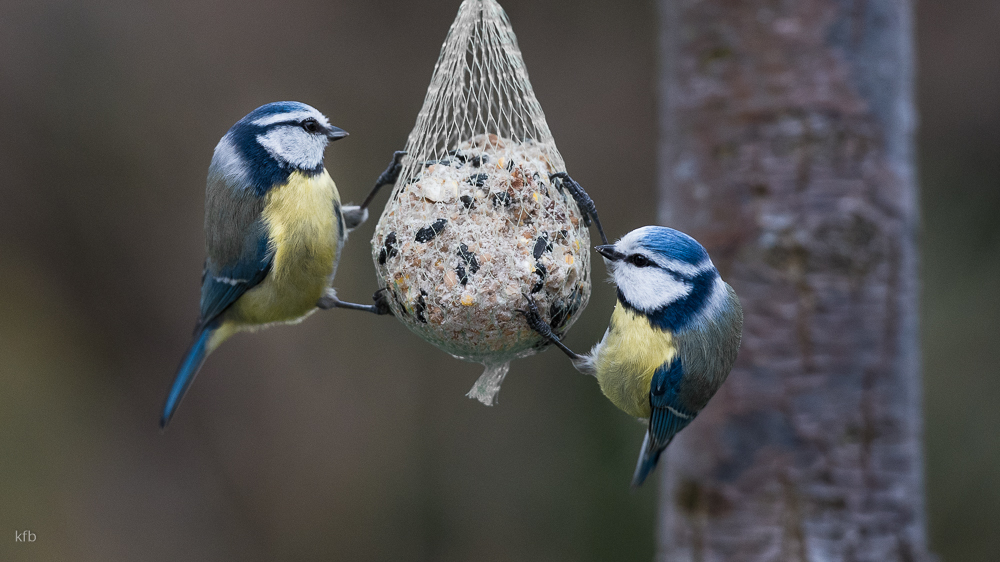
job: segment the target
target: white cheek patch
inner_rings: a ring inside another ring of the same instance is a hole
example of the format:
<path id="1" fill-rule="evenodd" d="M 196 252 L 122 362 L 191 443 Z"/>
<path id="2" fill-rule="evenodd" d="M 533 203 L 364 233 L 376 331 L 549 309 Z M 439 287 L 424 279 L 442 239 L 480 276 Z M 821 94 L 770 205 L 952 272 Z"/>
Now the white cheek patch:
<path id="1" fill-rule="evenodd" d="M 670 304 L 687 296 L 692 290 L 691 284 L 679 280 L 662 269 L 654 267 L 639 268 L 628 264 L 619 264 L 615 270 L 615 282 L 629 304 L 640 311 L 651 312 Z"/>
<path id="2" fill-rule="evenodd" d="M 322 165 L 325 148 L 328 141 L 324 135 L 312 135 L 297 126 L 282 126 L 271 129 L 267 132 L 256 137 L 257 142 L 266 149 L 271 156 L 279 161 L 287 163 L 293 167 L 301 169 L 314 169 Z"/>
<path id="3" fill-rule="evenodd" d="M 242 158 L 229 138 L 225 135 L 216 146 L 210 168 L 210 172 L 218 175 L 223 178 L 231 180 L 236 184 L 242 185 L 248 181 L 246 166 Z"/>

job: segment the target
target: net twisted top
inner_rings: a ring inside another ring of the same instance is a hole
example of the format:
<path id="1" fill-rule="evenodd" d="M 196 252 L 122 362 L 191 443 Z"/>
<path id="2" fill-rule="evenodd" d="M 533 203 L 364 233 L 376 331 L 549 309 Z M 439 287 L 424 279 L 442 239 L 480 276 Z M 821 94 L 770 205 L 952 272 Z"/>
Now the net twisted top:
<path id="1" fill-rule="evenodd" d="M 534 140 L 547 157 L 549 163 L 555 171 L 564 171 L 565 165 L 556 147 L 543 112 L 531 86 L 519 46 L 507 15 L 495 0 L 464 0 L 445 40 L 416 123 L 408 138 L 406 148 L 409 157 L 405 159 L 396 187 L 408 185 L 422 172 L 422 163 L 443 158 L 469 139 L 486 133 L 520 142 Z"/>

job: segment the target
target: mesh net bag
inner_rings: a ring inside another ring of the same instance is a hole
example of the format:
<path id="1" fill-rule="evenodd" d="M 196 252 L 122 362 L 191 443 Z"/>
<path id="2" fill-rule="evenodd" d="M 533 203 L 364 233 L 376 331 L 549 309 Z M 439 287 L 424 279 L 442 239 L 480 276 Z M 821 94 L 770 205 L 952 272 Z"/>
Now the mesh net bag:
<path id="1" fill-rule="evenodd" d="M 494 0 L 464 0 L 447 35 L 416 124 L 408 138 L 402 169 L 372 238 L 372 250 L 380 285 L 385 287 L 393 314 L 420 337 L 458 358 L 484 364 L 487 368 L 468 395 L 488 405 L 493 403 L 512 359 L 530 355 L 544 342 L 515 310 L 525 308 L 524 293 L 532 296 L 557 333 L 567 331 L 587 304 L 591 290 L 588 228 L 572 195 L 553 174 L 566 170 L 531 87 L 516 39 L 506 14 Z"/>

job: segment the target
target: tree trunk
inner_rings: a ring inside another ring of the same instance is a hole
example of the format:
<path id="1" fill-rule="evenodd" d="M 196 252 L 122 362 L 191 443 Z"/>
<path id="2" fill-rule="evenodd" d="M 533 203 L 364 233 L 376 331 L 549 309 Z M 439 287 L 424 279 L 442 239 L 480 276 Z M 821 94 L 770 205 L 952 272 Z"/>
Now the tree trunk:
<path id="1" fill-rule="evenodd" d="M 918 212 L 913 155 L 914 128 L 912 7 L 909 0 L 659 0 L 661 23 L 661 84 L 660 216 L 662 223 L 690 233 L 706 246 L 723 275 L 739 294 L 746 317 L 738 364 L 716 397 L 668 450 L 660 475 L 659 559 L 669 561 L 930 561 L 926 548 L 922 469 L 921 387 L 917 325 L 916 235 Z"/>

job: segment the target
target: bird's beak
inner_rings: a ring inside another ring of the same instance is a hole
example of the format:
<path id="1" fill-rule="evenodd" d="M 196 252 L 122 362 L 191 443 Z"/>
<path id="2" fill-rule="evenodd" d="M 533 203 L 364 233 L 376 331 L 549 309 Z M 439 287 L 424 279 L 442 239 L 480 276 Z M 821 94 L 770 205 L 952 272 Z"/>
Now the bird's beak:
<path id="1" fill-rule="evenodd" d="M 626 257 L 624 253 L 618 252 L 613 244 L 606 245 L 599 245 L 594 248 L 605 258 L 613 262 L 622 260 Z"/>
<path id="2" fill-rule="evenodd" d="M 331 141 L 335 141 L 348 136 L 347 132 L 335 126 L 331 126 L 327 128 L 326 134 Z"/>

